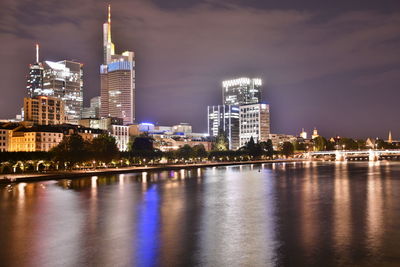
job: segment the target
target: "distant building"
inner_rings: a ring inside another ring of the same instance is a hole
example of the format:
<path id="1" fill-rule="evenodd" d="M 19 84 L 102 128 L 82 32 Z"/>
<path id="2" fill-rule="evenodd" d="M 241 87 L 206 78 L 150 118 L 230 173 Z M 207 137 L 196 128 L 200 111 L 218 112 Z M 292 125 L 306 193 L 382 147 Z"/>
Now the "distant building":
<path id="1" fill-rule="evenodd" d="M 268 139 L 271 139 L 274 149 L 274 150 L 278 150 L 284 144 L 282 143 L 288 142 L 293 143 L 297 141 L 297 137 L 293 136 L 294 135 L 280 134 L 269 134 Z"/>
<path id="2" fill-rule="evenodd" d="M 133 52 L 127 51 L 123 52 L 121 55 L 115 54 L 115 47 L 111 39 L 111 16 L 110 5 L 108 8 L 108 21 L 103 24 L 103 41 L 104 61 L 100 68 L 101 84 L 101 94 L 100 117 L 115 117 L 123 119 L 124 124 L 132 124 L 135 120 L 135 91 L 135 56 Z"/>
<path id="3" fill-rule="evenodd" d="M 208 135 L 216 137 L 222 130 L 226 135 L 229 141 L 229 149 L 234 150 L 239 149 L 239 116 L 240 110 L 238 106 L 228 105 L 218 105 L 214 106 L 208 106 L 208 115 L 207 113 L 208 121 Z"/>
<path id="4" fill-rule="evenodd" d="M 304 131 L 304 129 L 303 127 L 301 134 L 300 132 L 300 137 L 304 139 L 307 139 L 307 132 Z"/>
<path id="5" fill-rule="evenodd" d="M 43 125 L 54 125 L 61 124 L 65 123 L 65 111 L 64 102 L 58 98 L 43 96 L 37 96 L 32 98 L 24 98 L 24 120 L 33 122 L 34 124 Z"/>
<path id="6" fill-rule="evenodd" d="M 319 137 L 318 130 L 315 128 L 314 128 L 312 136 L 312 139 L 316 139 L 315 138 Z"/>
<path id="7" fill-rule="evenodd" d="M 192 131 L 192 126 L 187 123 L 180 123 L 180 124 L 172 126 L 172 129 L 174 133 L 191 133 Z"/>
<path id="8" fill-rule="evenodd" d="M 95 97 L 91 98 L 89 107 L 84 107 L 82 113 L 82 119 L 93 118 L 100 118 L 100 96 Z"/>
<path id="9" fill-rule="evenodd" d="M 270 131 L 270 123 L 269 104 L 253 104 L 251 105 L 244 105 L 240 106 L 240 115 L 239 126 L 240 148 L 248 143 L 252 137 L 255 142 L 260 142 L 267 141 L 269 137 Z"/>
<path id="10" fill-rule="evenodd" d="M 261 92 L 262 80 L 258 78 L 251 79 L 246 77 L 236 78 L 238 79 L 227 80 L 222 82 L 223 92 L 223 105 L 239 105 L 256 104 L 261 102 Z"/>

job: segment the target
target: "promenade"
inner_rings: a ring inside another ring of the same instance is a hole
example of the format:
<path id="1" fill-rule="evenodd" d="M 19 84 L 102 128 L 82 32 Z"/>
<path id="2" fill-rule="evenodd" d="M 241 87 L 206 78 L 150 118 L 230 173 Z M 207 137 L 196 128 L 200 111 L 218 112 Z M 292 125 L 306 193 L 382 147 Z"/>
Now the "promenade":
<path id="1" fill-rule="evenodd" d="M 268 163 L 275 163 L 292 162 L 307 161 L 304 159 L 278 159 L 276 160 L 267 160 L 245 161 L 219 162 L 212 162 L 181 164 L 172 164 L 128 167 L 120 168 L 104 168 L 85 170 L 77 170 L 61 171 L 41 173 L 4 174 L 0 176 L 0 183 L 26 182 L 33 181 L 51 180 L 68 179 L 78 178 L 82 177 L 104 175 L 126 173 L 137 172 L 152 171 L 175 170 L 210 167 L 237 165 L 246 165 Z"/>

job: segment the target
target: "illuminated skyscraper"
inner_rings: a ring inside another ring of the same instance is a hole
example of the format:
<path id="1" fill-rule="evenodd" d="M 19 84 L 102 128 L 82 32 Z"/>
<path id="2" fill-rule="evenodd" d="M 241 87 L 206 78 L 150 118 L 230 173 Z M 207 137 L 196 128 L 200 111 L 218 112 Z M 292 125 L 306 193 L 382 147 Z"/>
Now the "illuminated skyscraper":
<path id="1" fill-rule="evenodd" d="M 30 65 L 29 68 L 29 72 L 27 80 L 27 90 L 29 97 L 33 97 L 36 96 L 42 92 L 43 86 L 43 70 L 44 72 L 43 66 L 41 62 L 39 62 L 39 46 L 40 45 L 36 44 L 36 61 L 35 63 Z"/>
<path id="2" fill-rule="evenodd" d="M 262 80 L 258 78 L 252 79 L 245 77 L 235 79 L 223 81 L 222 85 L 223 87 L 223 103 L 226 105 L 237 105 L 256 104 L 261 102 L 261 92 Z"/>
<path id="3" fill-rule="evenodd" d="M 125 124 L 132 124 L 135 120 L 135 67 L 134 52 L 126 51 L 121 54 L 122 55 L 115 54 L 115 48 L 111 38 L 111 13 L 110 6 L 108 6 L 108 18 L 107 22 L 103 24 L 103 43 L 104 59 L 103 63 L 100 67 L 101 81 L 101 94 L 100 117 L 113 117 L 122 118 Z"/>
<path id="4" fill-rule="evenodd" d="M 64 60 L 56 62 L 50 61 L 39 62 L 39 46 L 36 44 L 36 62 L 32 65 L 30 67 L 27 84 L 27 90 L 30 98 L 34 98 L 40 96 L 45 96 L 58 98 L 64 102 L 65 106 L 65 110 L 66 122 L 74 124 L 77 124 L 81 116 L 83 105 L 83 64 L 76 62 Z"/>
<path id="5" fill-rule="evenodd" d="M 71 61 L 64 60 L 59 62 L 45 61 L 43 65 L 44 66 L 43 83 L 43 89 L 40 95 L 50 96 L 58 98 L 64 101 L 65 107 L 66 122 L 73 124 L 78 124 L 78 122 L 81 117 L 83 106 L 83 64 Z"/>

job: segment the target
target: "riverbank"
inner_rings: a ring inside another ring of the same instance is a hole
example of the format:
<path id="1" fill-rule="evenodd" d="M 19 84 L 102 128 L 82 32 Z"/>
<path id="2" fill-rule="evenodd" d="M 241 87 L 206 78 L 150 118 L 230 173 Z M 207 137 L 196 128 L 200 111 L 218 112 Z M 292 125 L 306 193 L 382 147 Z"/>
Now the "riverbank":
<path id="1" fill-rule="evenodd" d="M 71 179 L 92 176 L 115 174 L 149 171 L 177 170 L 184 169 L 211 167 L 238 165 L 245 165 L 256 164 L 271 163 L 294 162 L 306 161 L 303 159 L 281 159 L 279 160 L 263 160 L 240 162 L 212 162 L 188 164 L 173 164 L 165 165 L 143 166 L 119 168 L 96 169 L 90 170 L 77 170 L 53 172 L 49 173 L 11 174 L 0 175 L 0 183 L 5 184 L 11 183 L 26 182 L 50 180 Z"/>

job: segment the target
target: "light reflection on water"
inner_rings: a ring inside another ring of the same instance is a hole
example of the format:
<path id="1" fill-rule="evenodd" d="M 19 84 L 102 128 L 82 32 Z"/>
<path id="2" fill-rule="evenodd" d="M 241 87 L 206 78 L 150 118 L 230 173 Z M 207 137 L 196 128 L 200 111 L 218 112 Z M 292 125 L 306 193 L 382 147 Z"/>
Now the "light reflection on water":
<path id="1" fill-rule="evenodd" d="M 400 237 L 400 164 L 384 162 L 327 163 L 281 163 L 156 172 L 150 172 L 92 177 L 79 179 L 17 184 L 0 187 L 0 265 L 13 266 L 177 266 L 205 265 L 210 266 L 240 266 L 291 265 L 295 266 L 360 265 L 400 265 L 400 253 L 397 248 Z"/>

